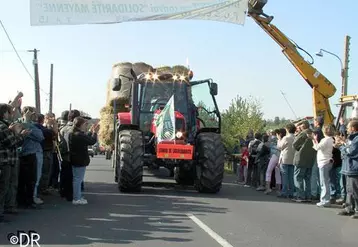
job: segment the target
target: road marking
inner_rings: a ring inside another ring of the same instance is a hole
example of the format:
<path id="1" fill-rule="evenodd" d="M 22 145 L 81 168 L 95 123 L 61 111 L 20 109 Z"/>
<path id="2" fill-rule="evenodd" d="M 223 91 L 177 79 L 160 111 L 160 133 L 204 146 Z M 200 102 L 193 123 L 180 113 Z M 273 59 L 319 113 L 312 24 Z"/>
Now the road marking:
<path id="1" fill-rule="evenodd" d="M 232 245 L 219 235 L 215 232 L 209 227 L 199 219 L 195 216 L 192 214 L 187 214 L 187 216 L 203 230 L 211 237 L 223 247 L 233 247 Z"/>

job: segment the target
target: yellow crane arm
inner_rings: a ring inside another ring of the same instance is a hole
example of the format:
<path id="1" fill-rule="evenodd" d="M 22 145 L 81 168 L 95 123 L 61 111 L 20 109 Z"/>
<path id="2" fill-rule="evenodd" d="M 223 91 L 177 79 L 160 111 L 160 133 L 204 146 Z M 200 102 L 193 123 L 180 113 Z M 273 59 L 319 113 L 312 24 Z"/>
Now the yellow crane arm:
<path id="1" fill-rule="evenodd" d="M 248 14 L 282 49 L 282 51 L 287 58 L 312 89 L 313 93 L 313 103 L 314 117 L 323 116 L 325 124 L 333 124 L 334 117 L 330 109 L 329 98 L 335 94 L 336 90 L 335 86 L 330 81 L 308 62 L 306 61 L 298 51 L 296 44 L 289 39 L 285 34 L 278 29 L 275 25 L 271 24 L 273 17 L 267 15 L 263 12 L 263 8 L 267 1 L 268 0 L 249 0 L 249 9 Z"/>

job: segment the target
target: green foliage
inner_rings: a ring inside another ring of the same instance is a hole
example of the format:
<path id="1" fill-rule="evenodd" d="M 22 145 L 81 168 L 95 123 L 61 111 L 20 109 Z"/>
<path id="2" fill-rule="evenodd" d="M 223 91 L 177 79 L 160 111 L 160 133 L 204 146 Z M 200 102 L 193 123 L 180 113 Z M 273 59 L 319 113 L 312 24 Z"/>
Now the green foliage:
<path id="1" fill-rule="evenodd" d="M 210 107 L 206 106 L 204 102 L 202 101 L 201 101 L 197 104 L 199 116 L 198 117 L 205 123 L 205 127 L 211 128 L 209 127 L 216 128 L 218 127 L 218 120 L 215 113 L 210 113 L 216 109 L 211 109 Z"/>
<path id="2" fill-rule="evenodd" d="M 263 113 L 261 110 L 261 102 L 256 99 L 252 97 L 245 98 L 238 96 L 234 99 L 233 99 L 229 108 L 222 113 L 222 135 L 224 143 L 229 150 L 232 150 L 234 144 L 238 141 L 239 137 L 245 138 L 247 134 L 251 131 L 256 132 L 264 130 L 265 122 L 263 119 Z"/>
<path id="3" fill-rule="evenodd" d="M 272 120 L 266 120 L 266 125 L 265 130 L 272 130 L 276 129 L 283 128 L 289 123 L 291 122 L 291 121 L 284 118 L 281 118 L 277 116 Z"/>

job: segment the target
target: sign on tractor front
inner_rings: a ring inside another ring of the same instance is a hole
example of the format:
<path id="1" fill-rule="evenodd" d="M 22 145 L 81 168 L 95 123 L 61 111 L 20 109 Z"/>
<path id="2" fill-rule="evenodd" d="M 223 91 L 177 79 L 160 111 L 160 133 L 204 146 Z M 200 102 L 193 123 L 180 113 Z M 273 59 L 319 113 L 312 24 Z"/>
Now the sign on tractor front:
<path id="1" fill-rule="evenodd" d="M 55 25 L 103 24 L 110 23 L 117 23 L 133 21 L 166 20 L 181 20 L 185 19 L 208 20 L 233 23 L 243 25 L 245 20 L 245 12 L 248 7 L 248 0 L 93 0 L 30 0 L 30 17 L 32 26 Z"/>
<path id="2" fill-rule="evenodd" d="M 193 153 L 194 149 L 192 145 L 187 145 L 170 143 L 166 144 L 167 143 L 159 143 L 157 146 L 157 158 L 166 159 L 173 159 L 188 160 L 192 160 L 193 156 Z"/>

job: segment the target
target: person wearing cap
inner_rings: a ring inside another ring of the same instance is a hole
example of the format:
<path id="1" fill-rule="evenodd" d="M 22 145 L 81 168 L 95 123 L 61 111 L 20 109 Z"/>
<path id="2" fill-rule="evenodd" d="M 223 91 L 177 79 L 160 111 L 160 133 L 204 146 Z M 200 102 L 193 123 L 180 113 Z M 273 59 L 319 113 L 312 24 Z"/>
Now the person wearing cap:
<path id="1" fill-rule="evenodd" d="M 309 121 L 302 121 L 299 126 L 301 131 L 295 138 L 293 144 L 293 148 L 295 149 L 294 162 L 293 160 L 294 168 L 294 179 L 295 187 L 297 194 L 293 201 L 298 202 L 306 202 L 311 201 L 311 180 L 312 168 L 316 158 L 316 151 L 312 148 L 313 144 L 312 138 L 310 138 L 312 133 L 309 128 Z"/>

